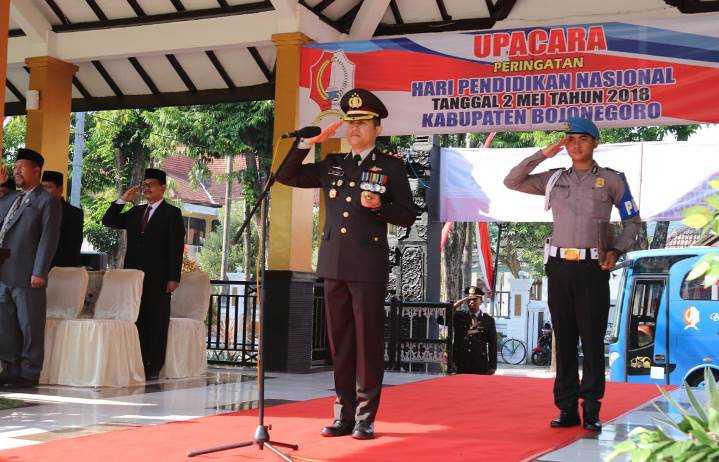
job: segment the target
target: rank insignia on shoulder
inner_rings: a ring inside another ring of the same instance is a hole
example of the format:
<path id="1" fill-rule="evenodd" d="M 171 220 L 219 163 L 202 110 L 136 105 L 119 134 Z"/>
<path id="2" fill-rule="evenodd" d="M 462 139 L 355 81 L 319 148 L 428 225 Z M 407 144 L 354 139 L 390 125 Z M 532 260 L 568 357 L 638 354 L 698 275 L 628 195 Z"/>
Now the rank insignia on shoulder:
<path id="1" fill-rule="evenodd" d="M 600 188 L 605 186 L 605 179 L 601 177 L 597 177 L 595 181 L 595 187 L 596 187 Z"/>

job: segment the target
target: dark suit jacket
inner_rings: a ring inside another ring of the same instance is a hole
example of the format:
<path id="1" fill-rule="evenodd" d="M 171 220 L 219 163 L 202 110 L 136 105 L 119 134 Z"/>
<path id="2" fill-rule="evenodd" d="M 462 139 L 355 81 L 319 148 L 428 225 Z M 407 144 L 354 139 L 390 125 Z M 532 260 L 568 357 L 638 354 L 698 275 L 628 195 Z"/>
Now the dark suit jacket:
<path id="1" fill-rule="evenodd" d="M 180 209 L 163 201 L 154 212 L 146 226 L 144 234 L 140 232 L 141 220 L 147 205 L 134 206 L 126 212 L 122 212 L 124 204 L 112 203 L 104 215 L 102 222 L 108 227 L 127 230 L 127 248 L 124 263 L 125 269 L 139 269 L 145 272 L 144 288 L 151 288 L 163 291 L 168 281 L 180 281 L 185 231 L 182 216 Z"/>
<path id="2" fill-rule="evenodd" d="M 10 249 L 11 255 L 0 267 L 0 281 L 9 286 L 14 287 L 29 288 L 32 275 L 44 278 L 46 282 L 51 261 L 56 251 L 58 241 L 61 215 L 61 206 L 59 200 L 49 195 L 39 184 L 35 189 L 24 198 L 19 210 L 14 216 L 5 236 L 3 247 Z M 18 191 L 12 191 L 0 199 L 0 226 L 19 193 Z"/>
<path id="3" fill-rule="evenodd" d="M 57 250 L 51 264 L 51 268 L 56 266 L 63 267 L 76 267 L 80 266 L 80 256 L 83 237 L 83 225 L 84 217 L 82 209 L 72 206 L 63 199 L 61 199 L 62 209 L 62 218 L 60 228 L 60 236 Z"/>
<path id="4" fill-rule="evenodd" d="M 417 214 L 403 161 L 391 155 L 374 149 L 359 166 L 355 166 L 351 156 L 344 153 L 330 154 L 322 161 L 310 164 L 301 164 L 309 150 L 297 148 L 295 143 L 282 169 L 276 173 L 277 180 L 286 185 L 307 188 L 321 188 L 325 198 L 326 209 L 325 222 L 318 259 L 317 275 L 326 278 L 365 282 L 387 282 L 389 268 L 389 253 L 387 239 L 387 223 L 409 228 L 414 222 Z M 360 181 L 362 173 L 374 167 L 381 169 L 381 173 L 388 176 L 387 191 L 381 195 L 382 205 L 376 212 L 363 207 L 360 200 Z"/>

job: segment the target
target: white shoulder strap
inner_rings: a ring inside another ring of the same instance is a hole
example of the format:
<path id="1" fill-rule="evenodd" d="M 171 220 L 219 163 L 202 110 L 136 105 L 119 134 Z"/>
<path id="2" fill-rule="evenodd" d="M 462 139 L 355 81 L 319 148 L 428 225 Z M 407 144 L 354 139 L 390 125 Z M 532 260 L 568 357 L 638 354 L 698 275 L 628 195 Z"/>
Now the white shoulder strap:
<path id="1" fill-rule="evenodd" d="M 555 171 L 549 179 L 545 188 L 545 194 L 544 209 L 548 211 L 551 207 L 550 200 L 550 194 L 561 175 L 565 171 L 562 169 L 558 169 L 560 170 Z"/>

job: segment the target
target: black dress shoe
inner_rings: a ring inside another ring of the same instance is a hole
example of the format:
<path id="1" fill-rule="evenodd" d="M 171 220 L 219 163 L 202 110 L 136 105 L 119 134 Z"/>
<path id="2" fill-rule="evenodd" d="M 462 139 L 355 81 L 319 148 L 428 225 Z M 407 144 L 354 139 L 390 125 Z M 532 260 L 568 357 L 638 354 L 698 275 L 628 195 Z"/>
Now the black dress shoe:
<path id="1" fill-rule="evenodd" d="M 360 421 L 355 424 L 354 429 L 352 433 L 352 437 L 356 439 L 365 440 L 374 438 L 374 431 L 372 423 L 363 421 Z"/>
<path id="2" fill-rule="evenodd" d="M 145 373 L 146 377 L 146 381 L 153 381 L 158 380 L 159 376 L 159 372 L 149 371 Z"/>
<path id="3" fill-rule="evenodd" d="M 555 419 L 550 422 L 550 426 L 554 428 L 564 428 L 568 427 L 579 426 L 581 422 L 579 416 L 577 412 L 568 412 L 562 411 L 557 419 Z"/>
<path id="4" fill-rule="evenodd" d="M 597 418 L 585 418 L 583 423 L 583 427 L 585 430 L 598 433 L 602 431 L 602 425 L 599 419 Z"/>
<path id="5" fill-rule="evenodd" d="M 349 421 L 335 420 L 332 425 L 327 426 L 322 429 L 321 435 L 327 437 L 335 437 L 344 436 L 352 434 L 355 424 L 353 421 Z"/>

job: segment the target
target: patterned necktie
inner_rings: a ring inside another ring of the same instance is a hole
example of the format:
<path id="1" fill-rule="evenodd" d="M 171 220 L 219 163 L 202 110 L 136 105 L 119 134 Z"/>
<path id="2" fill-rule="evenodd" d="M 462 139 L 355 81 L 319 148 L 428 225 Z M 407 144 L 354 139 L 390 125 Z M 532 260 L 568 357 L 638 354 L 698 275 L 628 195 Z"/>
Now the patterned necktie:
<path id="1" fill-rule="evenodd" d="M 4 239 L 9 225 L 12 221 L 14 217 L 19 209 L 25 196 L 25 192 L 20 192 L 13 203 L 11 207 L 6 215 L 4 220 L 0 229 L 0 246 L 4 243 Z"/>
<path id="2" fill-rule="evenodd" d="M 146 207 L 145 211 L 142 218 L 141 223 L 140 229 L 141 233 L 144 233 L 146 227 L 149 220 L 150 213 L 152 209 L 152 207 L 148 204 Z"/>

